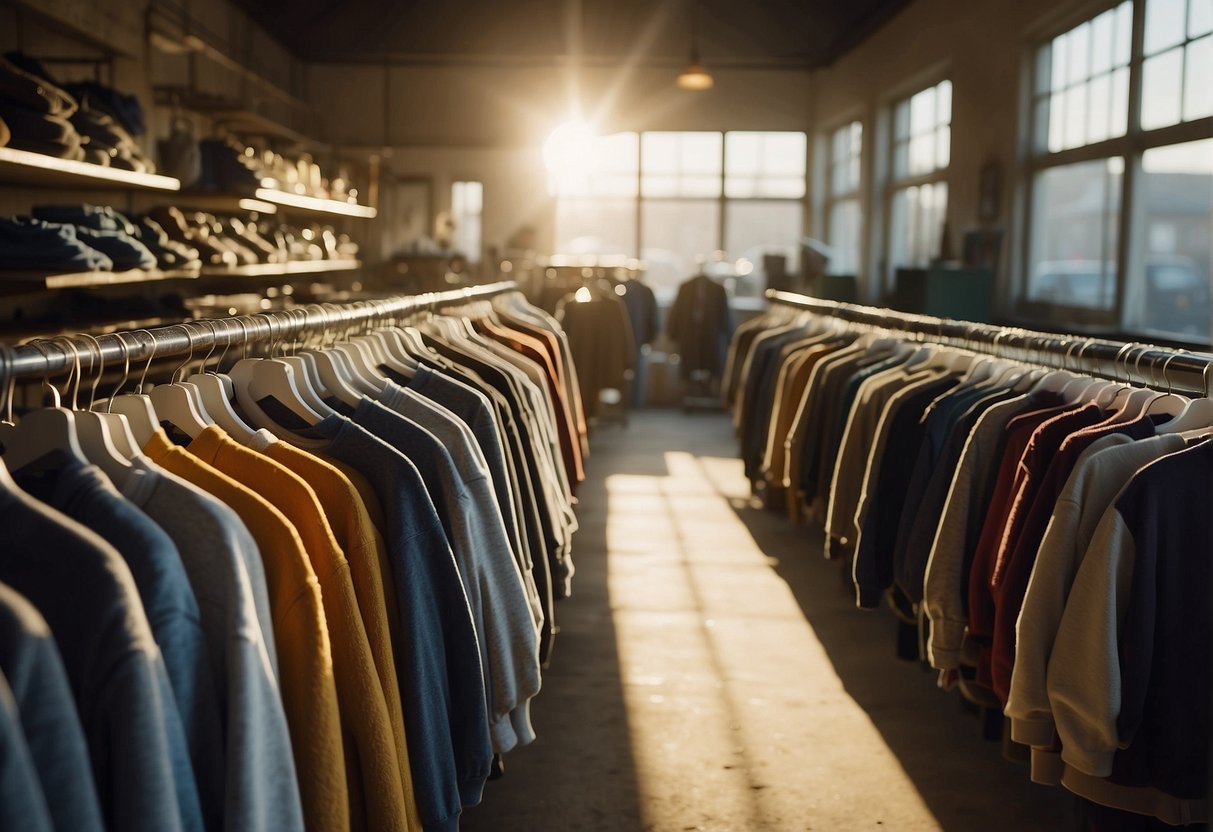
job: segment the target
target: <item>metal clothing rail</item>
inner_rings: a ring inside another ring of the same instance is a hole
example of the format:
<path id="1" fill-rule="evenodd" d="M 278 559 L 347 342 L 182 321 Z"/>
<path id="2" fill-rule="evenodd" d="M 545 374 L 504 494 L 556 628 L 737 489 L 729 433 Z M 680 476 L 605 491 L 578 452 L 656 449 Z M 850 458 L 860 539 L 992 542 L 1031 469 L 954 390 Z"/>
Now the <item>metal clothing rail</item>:
<path id="1" fill-rule="evenodd" d="M 292 309 L 238 317 L 191 320 L 178 324 L 95 336 L 76 335 L 55 337 L 41 342 L 0 349 L 7 354 L 0 362 L 0 371 L 11 378 L 54 377 L 82 364 L 88 372 L 100 362 L 103 366 L 122 365 L 127 362 L 134 366 L 156 359 L 176 356 L 203 355 L 208 350 L 268 341 L 277 342 L 306 332 L 347 327 L 485 299 L 517 289 L 513 280 L 486 285 L 426 294 L 354 301 L 342 304 L 313 304 Z"/>
<path id="2" fill-rule="evenodd" d="M 1182 391 L 1210 394 L 1213 355 L 1130 342 L 1121 342 L 935 317 L 881 308 L 838 302 L 777 290 L 766 290 L 766 298 L 774 303 L 875 327 L 917 333 L 935 340 L 973 348 L 994 347 L 990 352 L 1009 354 L 1016 350 L 1035 356 L 1057 356 L 1059 366 L 1106 372 L 1111 367 L 1113 376 Z"/>

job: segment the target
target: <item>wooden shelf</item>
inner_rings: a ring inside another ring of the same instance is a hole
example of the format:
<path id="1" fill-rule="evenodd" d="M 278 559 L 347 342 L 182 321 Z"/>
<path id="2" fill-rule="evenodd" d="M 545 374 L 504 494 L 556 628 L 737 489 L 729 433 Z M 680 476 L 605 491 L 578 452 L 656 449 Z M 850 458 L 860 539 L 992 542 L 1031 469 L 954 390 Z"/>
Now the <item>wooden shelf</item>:
<path id="1" fill-rule="evenodd" d="M 56 273 L 52 274 L 26 271 L 0 271 L 0 294 L 14 294 L 52 290 L 101 287 L 116 285 L 146 283 L 178 279 L 196 279 L 200 274 L 199 269 L 184 269 L 167 271 L 134 269 L 122 271 L 99 271 Z"/>
<path id="2" fill-rule="evenodd" d="M 172 177 L 137 172 L 54 157 L 7 147 L 0 147 L 0 183 L 28 184 L 43 187 L 82 188 L 111 188 L 129 190 L 180 191 L 180 181 Z"/>
<path id="3" fill-rule="evenodd" d="M 173 197 L 172 204 L 185 210 L 206 211 L 225 213 L 254 212 L 271 216 L 279 210 L 277 205 L 256 198 L 229 194 L 183 191 Z"/>
<path id="4" fill-rule="evenodd" d="M 362 263 L 358 260 L 317 260 L 313 261 L 291 261 L 284 263 L 274 263 L 229 267 L 204 267 L 201 274 L 206 277 L 219 277 L 226 276 L 249 277 L 282 276 L 350 271 L 360 268 Z"/>
<path id="5" fill-rule="evenodd" d="M 373 218 L 377 216 L 376 209 L 355 203 L 331 199 L 324 199 L 267 188 L 258 188 L 254 194 L 255 198 L 284 207 L 298 209 L 316 213 L 362 218 Z"/>
<path id="6" fill-rule="evenodd" d="M 0 295 L 10 295 L 44 291 L 89 288 L 148 283 L 171 280 L 223 277 L 279 277 L 295 275 L 333 273 L 357 270 L 362 264 L 357 260 L 318 260 L 263 264 L 232 267 L 207 267 L 164 271 L 158 270 L 95 271 L 62 273 L 49 273 L 26 271 L 0 271 Z"/>

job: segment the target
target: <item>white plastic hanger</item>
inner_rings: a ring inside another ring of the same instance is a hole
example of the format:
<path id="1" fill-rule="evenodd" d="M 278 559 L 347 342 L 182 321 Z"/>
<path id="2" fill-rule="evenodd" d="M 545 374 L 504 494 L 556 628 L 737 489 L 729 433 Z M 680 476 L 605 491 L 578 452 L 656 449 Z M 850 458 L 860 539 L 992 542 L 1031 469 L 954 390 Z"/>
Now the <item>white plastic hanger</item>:
<path id="1" fill-rule="evenodd" d="M 143 448 L 160 429 L 157 416 L 149 396 L 145 394 L 146 386 L 146 376 L 155 354 L 153 337 L 147 330 L 140 330 L 132 334 L 138 343 L 138 332 L 146 333 L 151 342 L 148 347 L 148 357 L 138 384 L 134 392 L 129 394 L 119 394 L 117 390 L 106 404 L 107 412 L 115 413 L 124 417 L 128 424 L 132 435 L 139 448 Z M 126 347 L 125 333 L 119 332 L 115 334 Z"/>
<path id="2" fill-rule="evenodd" d="M 199 397 L 196 388 L 191 388 L 178 382 L 178 375 L 192 358 L 193 348 L 193 333 L 184 325 L 180 325 L 189 340 L 190 355 L 183 364 L 174 370 L 171 381 L 167 384 L 158 384 L 152 388 L 149 395 L 158 420 L 168 422 L 192 439 L 201 434 L 212 422 L 202 410 L 199 404 Z"/>
<path id="3" fill-rule="evenodd" d="M 249 402 L 255 402 L 265 398 L 272 398 L 308 424 L 316 424 L 324 417 L 308 404 L 304 399 L 295 376 L 295 370 L 290 364 L 273 357 L 276 323 L 272 316 L 262 315 L 270 329 L 270 357 L 258 359 L 246 357 L 237 362 L 231 369 L 229 374 L 232 379 L 237 400 L 247 412 Z"/>
<path id="4" fill-rule="evenodd" d="M 1172 419 L 1158 427 L 1157 433 L 1182 433 L 1205 430 L 1213 425 L 1213 362 L 1205 365 L 1202 375 L 1204 386 L 1204 397 L 1189 400 Z M 1166 364 L 1162 372 L 1166 378 Z M 1168 389 L 1170 383 L 1168 378 Z"/>
<path id="5" fill-rule="evenodd" d="M 134 471 L 134 467 L 130 464 L 130 457 L 126 456 L 114 440 L 107 415 L 92 410 L 96 397 L 96 388 L 105 370 L 99 343 L 91 336 L 83 336 L 89 339 L 90 353 L 90 371 L 96 369 L 91 378 L 88 403 L 84 409 L 80 409 L 78 400 L 79 386 L 79 375 L 72 402 L 78 437 L 86 458 L 93 464 L 99 467 L 114 484 L 120 488 L 124 485 Z M 75 361 L 80 362 L 78 352 Z"/>
<path id="6" fill-rule="evenodd" d="M 238 441 L 248 442 L 256 432 L 237 415 L 232 406 L 227 387 L 217 373 L 206 372 L 205 368 L 218 341 L 218 329 L 214 321 L 198 321 L 210 329 L 212 346 L 211 351 L 201 360 L 198 371 L 187 378 L 187 383 L 196 390 L 205 416 Z M 225 355 L 227 345 L 231 342 L 230 335 L 225 342 Z"/>
<path id="7" fill-rule="evenodd" d="M 10 422 L 0 425 L 0 441 L 4 446 L 4 457 L 9 469 L 15 471 L 54 452 L 63 452 L 73 457 L 82 464 L 89 464 L 78 441 L 74 413 L 61 406 L 60 392 L 45 379 L 44 385 L 51 391 L 53 407 L 35 409 L 22 416 L 18 424 Z M 45 353 L 40 342 L 34 342 L 36 346 Z"/>

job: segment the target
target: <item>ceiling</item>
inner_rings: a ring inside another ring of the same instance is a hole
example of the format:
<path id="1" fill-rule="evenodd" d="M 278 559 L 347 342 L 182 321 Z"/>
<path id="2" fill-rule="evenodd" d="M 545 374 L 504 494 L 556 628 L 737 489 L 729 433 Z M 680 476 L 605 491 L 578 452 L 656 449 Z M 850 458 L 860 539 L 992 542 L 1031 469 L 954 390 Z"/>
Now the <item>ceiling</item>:
<path id="1" fill-rule="evenodd" d="M 236 0 L 246 10 L 300 58 L 318 62 L 380 62 L 428 64 L 550 65 L 566 61 L 578 48 L 583 64 L 610 66 L 632 59 L 642 65 L 675 65 L 686 61 L 690 47 L 695 0 L 463 0 Z M 702 61 L 710 66 L 812 68 L 829 64 L 904 7 L 910 0 L 701 0 L 698 6 Z"/>

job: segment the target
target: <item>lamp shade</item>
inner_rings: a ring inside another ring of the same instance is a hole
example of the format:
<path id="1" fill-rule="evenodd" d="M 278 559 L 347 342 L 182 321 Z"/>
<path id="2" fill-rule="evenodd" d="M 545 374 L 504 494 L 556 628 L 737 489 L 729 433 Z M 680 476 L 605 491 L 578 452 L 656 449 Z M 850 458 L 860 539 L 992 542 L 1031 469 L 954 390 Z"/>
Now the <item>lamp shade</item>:
<path id="1" fill-rule="evenodd" d="M 704 66 L 696 62 L 690 62 L 677 77 L 677 85 L 680 89 L 699 91 L 710 89 L 714 86 L 714 79 Z"/>

